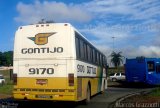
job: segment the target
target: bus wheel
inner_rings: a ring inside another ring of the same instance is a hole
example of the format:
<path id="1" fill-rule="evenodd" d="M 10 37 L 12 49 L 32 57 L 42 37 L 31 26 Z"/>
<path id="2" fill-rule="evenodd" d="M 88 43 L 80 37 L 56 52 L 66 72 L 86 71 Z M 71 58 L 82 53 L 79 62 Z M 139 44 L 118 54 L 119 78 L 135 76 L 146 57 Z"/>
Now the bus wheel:
<path id="1" fill-rule="evenodd" d="M 87 87 L 86 97 L 85 102 L 86 105 L 89 104 L 89 103 L 91 99 L 91 93 L 89 85 Z"/>

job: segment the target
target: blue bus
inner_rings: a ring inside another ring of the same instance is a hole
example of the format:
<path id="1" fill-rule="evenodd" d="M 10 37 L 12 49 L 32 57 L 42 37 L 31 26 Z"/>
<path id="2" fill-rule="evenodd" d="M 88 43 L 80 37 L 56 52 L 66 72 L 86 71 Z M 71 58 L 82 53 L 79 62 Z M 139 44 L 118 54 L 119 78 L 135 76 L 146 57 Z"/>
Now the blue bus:
<path id="1" fill-rule="evenodd" d="M 125 69 L 126 79 L 127 82 L 138 82 L 147 84 L 152 85 L 160 85 L 160 59 L 158 58 L 152 58 L 136 57 L 138 58 L 130 59 L 126 59 Z"/>

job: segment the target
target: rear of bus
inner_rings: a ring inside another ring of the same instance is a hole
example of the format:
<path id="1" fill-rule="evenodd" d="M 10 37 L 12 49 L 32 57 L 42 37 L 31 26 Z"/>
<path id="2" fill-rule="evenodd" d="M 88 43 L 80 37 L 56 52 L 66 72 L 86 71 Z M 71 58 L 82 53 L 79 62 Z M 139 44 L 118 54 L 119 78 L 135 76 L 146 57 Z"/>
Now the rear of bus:
<path id="1" fill-rule="evenodd" d="M 126 77 L 126 81 L 129 82 L 142 82 L 142 83 L 146 81 L 146 73 L 147 69 L 146 64 L 146 60 L 142 58 L 138 59 L 136 58 L 134 59 L 126 59 L 125 71 Z"/>
<path id="2" fill-rule="evenodd" d="M 16 32 L 15 38 L 14 53 L 14 86 L 13 95 L 15 99 L 19 99 L 40 100 L 52 100 L 75 101 L 76 99 L 76 92 L 75 87 L 76 83 L 74 83 L 74 70 L 72 69 L 74 60 L 74 50 L 73 52 L 74 42 L 75 42 L 72 35 L 75 32 L 70 28 L 72 28 L 70 24 L 64 24 L 62 23 L 58 24 L 54 23 L 56 24 L 38 24 L 19 27 L 17 31 Z"/>

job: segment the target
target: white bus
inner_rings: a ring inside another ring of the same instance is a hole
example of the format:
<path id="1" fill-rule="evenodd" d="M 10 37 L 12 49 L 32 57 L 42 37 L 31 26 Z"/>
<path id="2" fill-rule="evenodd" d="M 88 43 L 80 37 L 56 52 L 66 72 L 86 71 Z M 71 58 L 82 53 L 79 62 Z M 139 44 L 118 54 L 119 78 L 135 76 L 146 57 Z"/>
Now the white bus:
<path id="1" fill-rule="evenodd" d="M 103 54 L 97 49 L 80 33 L 71 25 L 68 23 L 47 23 L 45 24 L 38 24 L 30 25 L 19 27 L 15 34 L 14 53 L 14 68 L 13 72 L 14 80 L 14 86 L 13 95 L 15 99 L 41 100 L 71 101 L 80 101 L 85 100 L 85 102 L 90 102 L 90 97 L 100 92 L 104 92 L 107 86 L 106 71 L 106 58 L 104 54 Z"/>

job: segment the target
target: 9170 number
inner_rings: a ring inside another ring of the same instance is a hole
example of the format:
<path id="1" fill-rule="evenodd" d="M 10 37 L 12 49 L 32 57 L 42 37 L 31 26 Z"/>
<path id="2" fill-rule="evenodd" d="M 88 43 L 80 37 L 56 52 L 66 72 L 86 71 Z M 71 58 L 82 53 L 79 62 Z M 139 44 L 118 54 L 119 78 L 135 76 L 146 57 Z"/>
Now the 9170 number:
<path id="1" fill-rule="evenodd" d="M 29 74 L 33 75 L 34 74 L 42 74 L 40 75 L 45 74 L 54 74 L 54 69 L 52 68 L 30 68 L 29 70 Z"/>

